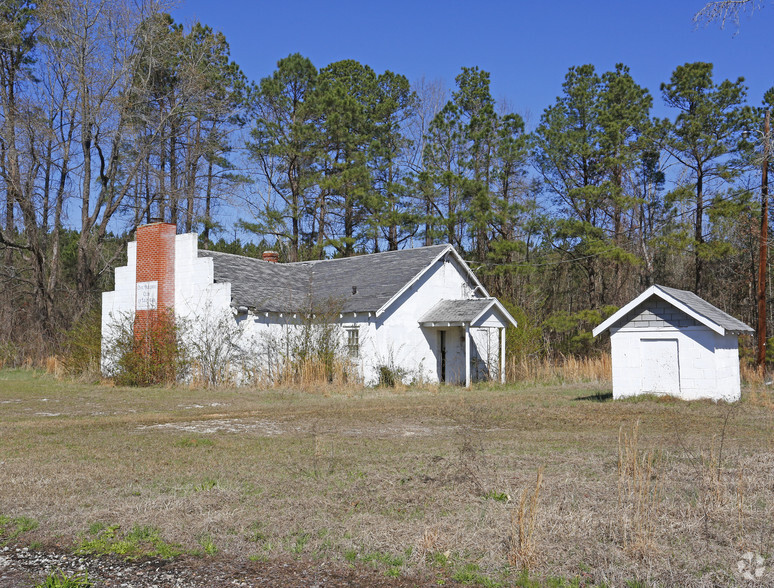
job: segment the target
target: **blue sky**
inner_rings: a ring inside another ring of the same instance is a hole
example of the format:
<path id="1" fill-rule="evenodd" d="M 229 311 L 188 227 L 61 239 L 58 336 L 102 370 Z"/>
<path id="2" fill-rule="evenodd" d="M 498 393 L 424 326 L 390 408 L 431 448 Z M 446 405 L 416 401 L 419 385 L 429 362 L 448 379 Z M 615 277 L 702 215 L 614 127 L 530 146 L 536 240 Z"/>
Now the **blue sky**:
<path id="1" fill-rule="evenodd" d="M 591 63 L 601 72 L 612 69 L 618 61 L 628 65 L 635 80 L 654 94 L 654 114 L 665 117 L 670 114 L 661 101 L 659 87 L 679 64 L 704 60 L 715 64 L 715 81 L 744 77 L 749 89 L 748 102 L 758 106 L 766 89 L 773 87 L 771 25 L 774 18 L 774 5 L 768 5 L 753 15 L 743 17 L 739 30 L 732 22 L 723 31 L 717 24 L 697 27 L 691 17 L 705 3 L 701 0 L 599 1 L 567 0 L 541 1 L 404 1 L 376 2 L 361 0 L 315 2 L 306 0 L 290 2 L 187 0 L 171 13 L 176 21 L 189 25 L 196 19 L 224 33 L 230 44 L 232 56 L 251 80 L 257 81 L 273 72 L 278 59 L 297 52 L 310 58 L 318 68 L 342 59 L 354 59 L 380 72 L 388 69 L 407 76 L 410 81 L 440 79 L 450 88 L 461 66 L 477 66 L 491 73 L 492 93 L 526 118 L 530 129 L 538 122 L 541 113 L 561 92 L 561 85 L 569 66 Z"/>

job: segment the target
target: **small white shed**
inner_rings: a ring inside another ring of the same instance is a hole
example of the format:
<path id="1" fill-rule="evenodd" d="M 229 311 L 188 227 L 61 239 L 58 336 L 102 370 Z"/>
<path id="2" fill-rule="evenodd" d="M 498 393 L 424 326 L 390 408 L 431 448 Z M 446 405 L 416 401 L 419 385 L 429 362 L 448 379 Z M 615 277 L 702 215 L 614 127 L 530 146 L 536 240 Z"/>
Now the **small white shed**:
<path id="1" fill-rule="evenodd" d="M 738 347 L 738 335 L 753 332 L 750 327 L 710 304 L 692 292 L 654 285 L 611 316 L 592 331 L 595 337 L 609 328 L 611 340 L 613 391 L 614 399 L 649 393 L 663 395 L 669 395 L 688 400 L 707 398 L 715 400 L 735 401 L 740 398 L 740 381 Z"/>

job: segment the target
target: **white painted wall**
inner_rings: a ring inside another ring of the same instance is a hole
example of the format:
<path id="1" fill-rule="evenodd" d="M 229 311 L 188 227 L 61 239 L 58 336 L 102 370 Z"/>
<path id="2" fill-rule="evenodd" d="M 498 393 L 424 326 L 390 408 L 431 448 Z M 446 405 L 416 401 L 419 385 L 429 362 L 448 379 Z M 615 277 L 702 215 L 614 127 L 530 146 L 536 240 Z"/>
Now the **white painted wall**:
<path id="1" fill-rule="evenodd" d="M 618 399 L 648 392 L 642 384 L 655 380 L 644 371 L 655 368 L 643 356 L 643 350 L 653 352 L 654 347 L 652 343 L 643 344 L 643 340 L 675 340 L 678 348 L 679 389 L 671 391 L 671 395 L 688 400 L 707 398 L 715 400 L 735 401 L 740 398 L 740 380 L 737 335 L 722 336 L 703 326 L 696 327 L 647 329 L 611 328 L 611 345 L 613 372 L 613 397 Z"/>
<path id="2" fill-rule="evenodd" d="M 101 328 L 102 336 L 101 347 L 102 351 L 101 362 L 101 369 L 104 374 L 109 375 L 112 371 L 115 359 L 110 356 L 109 351 L 113 342 L 119 334 L 123 325 L 131 324 L 134 318 L 136 289 L 136 242 L 129 242 L 127 248 L 127 265 L 115 268 L 115 291 L 102 292 L 102 307 Z"/>
<path id="3" fill-rule="evenodd" d="M 197 252 L 197 234 L 183 234 L 175 236 L 175 315 L 178 320 L 189 327 L 182 330 L 188 337 L 201 337 L 211 323 L 233 314 L 230 308 L 231 284 L 214 284 L 212 258 L 199 258 Z M 122 329 L 132 324 L 135 308 L 136 286 L 136 257 L 137 245 L 135 241 L 128 243 L 127 254 L 127 265 L 115 268 L 115 291 L 102 293 L 102 373 L 110 373 L 114 362 L 108 352 L 112 342 Z M 202 321 L 210 320 L 210 324 L 203 325 Z"/>
<path id="4" fill-rule="evenodd" d="M 175 236 L 175 317 L 192 319 L 200 317 L 204 314 L 218 314 L 230 309 L 231 295 L 231 283 L 214 283 L 214 276 L 213 259 L 208 257 L 198 257 L 198 234 L 190 233 Z"/>
<path id="5" fill-rule="evenodd" d="M 442 299 L 459 299 L 467 290 L 464 269 L 451 255 L 435 263 L 380 316 L 349 313 L 339 319 L 341 341 L 346 344 L 346 328 L 359 327 L 360 356 L 356 361 L 364 382 L 370 385 L 378 383 L 380 365 L 400 367 L 406 372 L 406 380 L 439 381 L 439 328 L 421 328 L 418 320 Z M 270 313 L 268 317 L 264 313 L 235 316 L 231 304 L 231 285 L 227 283 L 213 283 L 213 258 L 198 258 L 197 234 L 182 234 L 175 238 L 175 316 L 188 324 L 188 336 L 201 339 L 210 335 L 213 322 L 227 317 L 238 331 L 242 346 L 251 350 L 255 369 L 268 374 L 284 349 L 279 348 L 290 333 L 299 331 L 292 316 Z M 104 352 L 107 343 L 113 335 L 112 325 L 133 316 L 135 306 L 136 242 L 128 244 L 128 264 L 116 269 L 115 291 L 103 293 L 102 327 L 103 337 L 103 371 L 109 371 L 111 362 Z M 464 329 L 457 327 L 445 327 L 447 355 L 446 373 L 448 382 L 465 383 Z M 484 377 L 486 364 L 497 365 L 499 348 L 497 329 L 473 329 L 471 333 L 471 357 L 482 364 L 479 373 Z M 487 349 L 491 350 L 493 357 L 487 358 Z"/>
<path id="6" fill-rule="evenodd" d="M 418 320 L 440 301 L 461 298 L 465 282 L 465 271 L 453 257 L 447 256 L 435 263 L 376 320 L 372 347 L 369 351 L 369 360 L 364 363 L 364 375 L 366 383 L 372 383 L 377 376 L 375 366 L 386 358 L 393 357 L 396 363 L 406 368 L 414 378 L 438 383 L 440 365 L 439 330 L 446 330 L 446 382 L 465 383 L 465 355 L 463 329 L 459 327 L 420 328 Z"/>
<path id="7" fill-rule="evenodd" d="M 378 383 L 380 366 L 396 367 L 405 371 L 405 381 L 439 381 L 439 330 L 446 330 L 447 367 L 446 372 L 448 382 L 464 383 L 465 369 L 464 330 L 460 327 L 421 328 L 418 320 L 441 300 L 459 298 L 465 281 L 463 270 L 454 259 L 437 261 L 379 317 L 372 313 L 345 314 L 339 321 L 342 344 L 346 343 L 347 329 L 355 327 L 359 328 L 360 356 L 356 361 L 361 377 L 368 386 Z M 294 329 L 292 317 L 270 313 L 268 317 L 264 314 L 247 316 L 247 334 L 258 342 L 258 353 L 265 365 L 285 350 L 268 348 L 266 342 L 272 340 L 281 344 Z M 477 335 L 471 345 L 472 353 L 479 352 L 485 359 L 486 340 L 477 329 L 473 329 Z M 499 346 L 495 347 L 493 361 L 496 365 Z"/>

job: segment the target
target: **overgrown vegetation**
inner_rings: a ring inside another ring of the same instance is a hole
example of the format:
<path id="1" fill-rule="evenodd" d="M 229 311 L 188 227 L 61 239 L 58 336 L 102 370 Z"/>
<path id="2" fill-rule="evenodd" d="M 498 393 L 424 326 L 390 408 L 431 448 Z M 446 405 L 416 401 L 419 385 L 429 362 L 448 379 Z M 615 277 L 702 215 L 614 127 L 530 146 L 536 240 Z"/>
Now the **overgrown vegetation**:
<path id="1" fill-rule="evenodd" d="M 305 305 L 299 308 L 298 312 L 288 317 L 286 323 L 276 330 L 262 334 L 259 344 L 259 362 L 260 370 L 255 381 L 263 386 L 271 385 L 290 386 L 321 384 L 339 386 L 358 384 L 361 380 L 357 358 L 350 355 L 346 345 L 345 331 L 337 321 L 340 305 L 338 301 L 332 300 L 323 306 Z"/>
<path id="2" fill-rule="evenodd" d="M 102 342 L 106 362 L 105 371 L 114 378 L 119 385 L 144 386 L 174 383 L 187 374 L 190 362 L 187 348 L 182 337 L 181 326 L 176 322 L 173 312 L 160 312 L 149 316 L 146 321 L 136 321 L 134 315 L 115 317 L 109 327 L 111 335 Z"/>

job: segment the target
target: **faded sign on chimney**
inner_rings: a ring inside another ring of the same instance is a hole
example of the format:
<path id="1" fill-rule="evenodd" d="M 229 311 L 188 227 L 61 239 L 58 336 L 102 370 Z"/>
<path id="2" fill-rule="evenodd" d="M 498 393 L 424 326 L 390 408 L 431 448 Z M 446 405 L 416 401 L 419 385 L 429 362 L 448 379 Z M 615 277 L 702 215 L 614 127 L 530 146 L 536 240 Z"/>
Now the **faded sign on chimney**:
<path id="1" fill-rule="evenodd" d="M 158 281 L 148 281 L 146 282 L 138 282 L 136 286 L 136 310 L 156 310 L 158 307 Z"/>

